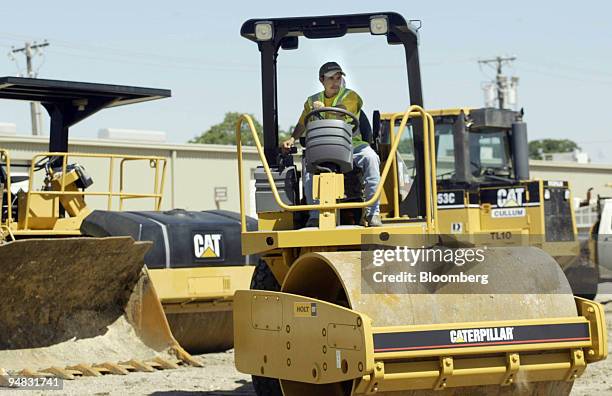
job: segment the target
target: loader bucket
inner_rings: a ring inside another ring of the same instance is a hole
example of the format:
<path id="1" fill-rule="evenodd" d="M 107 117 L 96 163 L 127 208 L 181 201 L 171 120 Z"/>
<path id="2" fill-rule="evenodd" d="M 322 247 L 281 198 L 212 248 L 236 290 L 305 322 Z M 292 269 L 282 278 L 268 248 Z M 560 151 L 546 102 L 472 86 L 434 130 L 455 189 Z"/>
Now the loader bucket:
<path id="1" fill-rule="evenodd" d="M 181 346 L 190 353 L 198 354 L 224 351 L 233 348 L 233 331 L 232 308 L 233 296 L 236 290 L 249 288 L 254 266 L 239 265 L 241 266 L 206 266 L 191 268 L 150 269 L 149 274 L 162 305 L 172 333 Z"/>
<path id="2" fill-rule="evenodd" d="M 0 367 L 11 373 L 51 373 L 70 380 L 76 375 L 97 375 L 107 373 L 125 374 L 129 371 L 150 371 L 155 368 L 170 368 L 182 363 L 198 365 L 196 361 L 180 347 L 173 337 L 154 289 L 144 266 L 144 256 L 151 243 L 135 241 L 128 237 L 90 238 L 89 237 L 17 240 L 0 246 L 0 276 L 3 280 L 0 291 Z"/>

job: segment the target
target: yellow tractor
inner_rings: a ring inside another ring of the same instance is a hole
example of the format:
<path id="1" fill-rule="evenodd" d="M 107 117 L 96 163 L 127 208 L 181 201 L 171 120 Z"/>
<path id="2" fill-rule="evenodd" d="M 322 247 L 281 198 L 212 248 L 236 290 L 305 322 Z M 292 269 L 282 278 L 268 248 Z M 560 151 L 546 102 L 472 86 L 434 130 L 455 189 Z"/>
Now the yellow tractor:
<path id="1" fill-rule="evenodd" d="M 71 126 L 102 109 L 168 97 L 169 90 L 51 80 L 6 77 L 0 79 L 0 98 L 41 102 L 50 115 L 49 152 L 35 154 L 31 161 L 12 160 L 9 150 L 0 149 L 0 259 L 4 281 L 0 293 L 5 303 L 0 316 L 0 368 L 12 373 L 47 373 L 69 378 L 80 375 L 94 375 L 175 367 L 179 364 L 199 365 L 179 344 L 192 351 L 224 350 L 232 346 L 231 298 L 236 287 L 248 287 L 253 269 L 233 247 L 241 243 L 236 234 L 240 227 L 238 215 L 225 211 L 192 212 L 177 210 L 161 212 L 166 159 L 162 157 L 110 154 L 68 153 L 68 133 Z M 124 211 L 132 202 L 152 200 L 151 211 Z M 92 169 L 102 180 L 96 185 L 86 168 Z M 104 207 L 108 210 L 91 210 L 92 206 Z M 255 226 L 249 219 L 249 229 Z"/>
<path id="2" fill-rule="evenodd" d="M 575 295 L 591 299 L 595 299 L 599 277 L 599 270 L 596 261 L 590 260 L 586 243 L 580 243 L 576 229 L 571 190 L 567 181 L 530 179 L 528 158 L 529 154 L 526 125 L 522 112 L 503 109 L 485 108 L 474 109 L 464 108 L 427 111 L 433 116 L 435 124 L 437 175 L 437 202 L 439 213 L 439 232 L 449 238 L 482 245 L 515 246 L 537 246 L 553 256 L 565 272 Z M 383 114 L 380 119 L 388 123 L 393 114 Z M 411 154 L 400 151 L 401 155 L 410 158 Z"/>
<path id="3" fill-rule="evenodd" d="M 587 364 L 607 357 L 607 339 L 603 308 L 595 302 L 574 297 L 560 266 L 545 252 L 535 247 L 491 247 L 473 250 L 467 263 L 468 248 L 444 246 L 439 235 L 433 117 L 424 111 L 421 90 L 417 29 L 397 13 L 383 13 L 246 20 L 241 29 L 242 36 L 256 43 L 261 54 L 263 99 L 264 143 L 259 142 L 251 119 L 245 114 L 237 127 L 243 253 L 261 255 L 250 290 L 238 290 L 234 298 L 235 361 L 238 371 L 252 375 L 257 395 L 409 395 L 440 391 L 444 394 L 569 394 L 574 380 L 582 374 Z M 381 180 L 374 197 L 365 202 L 345 202 L 344 173 L 352 167 L 351 133 L 358 128 L 359 115 L 347 114 L 352 123 L 345 122 L 346 110 L 324 107 L 308 115 L 307 120 L 320 112 L 341 113 L 341 119 L 311 119 L 306 126 L 306 163 L 314 172 L 314 198 L 319 199 L 319 205 L 302 205 L 298 187 L 300 174 L 288 158 L 278 162 L 276 71 L 278 51 L 298 48 L 298 39 L 323 39 L 368 32 L 386 38 L 388 43 L 403 46 L 407 65 L 410 105 L 405 112 L 392 115 L 385 129 L 379 117 L 374 117 L 373 130 L 381 132 L 373 147 L 382 160 Z M 241 141 L 242 123 L 249 124 L 268 183 L 256 189 L 259 220 L 257 231 L 247 231 Z M 383 227 L 367 228 L 342 222 L 344 211 L 361 210 L 371 204 L 380 197 Z M 397 153 L 400 143 L 412 145 L 414 177 L 408 178 Z M 304 227 L 303 211 L 320 210 L 319 227 Z M 326 135 L 325 142 L 307 143 Z M 407 257 L 417 257 L 408 265 Z M 447 262 L 446 253 L 455 258 Z"/>

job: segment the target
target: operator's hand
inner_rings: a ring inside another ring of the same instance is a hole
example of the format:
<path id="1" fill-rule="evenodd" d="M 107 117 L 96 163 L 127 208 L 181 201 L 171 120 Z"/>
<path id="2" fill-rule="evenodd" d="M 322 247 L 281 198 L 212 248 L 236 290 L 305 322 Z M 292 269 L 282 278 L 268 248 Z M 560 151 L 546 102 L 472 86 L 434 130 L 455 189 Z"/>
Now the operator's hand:
<path id="1" fill-rule="evenodd" d="M 314 110 L 324 107 L 324 103 L 320 101 L 315 101 L 313 104 L 313 109 L 316 109 Z"/>
<path id="2" fill-rule="evenodd" d="M 293 146 L 295 142 L 295 138 L 291 137 L 290 138 L 283 142 L 281 146 L 282 151 L 286 154 L 290 152 L 291 147 Z"/>

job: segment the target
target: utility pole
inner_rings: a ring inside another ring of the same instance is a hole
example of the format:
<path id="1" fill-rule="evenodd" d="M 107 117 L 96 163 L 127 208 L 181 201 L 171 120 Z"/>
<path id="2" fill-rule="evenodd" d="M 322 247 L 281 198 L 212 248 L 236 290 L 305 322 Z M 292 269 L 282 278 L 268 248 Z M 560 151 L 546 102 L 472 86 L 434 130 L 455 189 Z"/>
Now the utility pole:
<path id="1" fill-rule="evenodd" d="M 46 40 L 42 43 L 30 42 L 25 43 L 24 47 L 17 49 L 13 48 L 11 53 L 23 52 L 26 57 L 27 73 L 27 78 L 37 78 L 37 73 L 33 71 L 32 60 L 33 56 L 39 52 L 41 48 L 48 46 L 49 44 Z M 32 135 L 42 135 L 42 115 L 39 102 L 30 102 L 32 129 Z"/>
<path id="2" fill-rule="evenodd" d="M 494 85 L 497 95 L 498 108 L 503 109 L 507 106 L 507 96 L 511 94 L 515 97 L 516 95 L 516 90 L 518 83 L 518 77 L 511 77 L 511 83 L 509 86 L 507 77 L 503 75 L 503 68 L 504 64 L 510 64 L 517 59 L 514 57 L 502 57 L 498 56 L 492 59 L 479 60 L 478 63 L 486 65 L 495 64 L 496 66 L 496 78 L 494 84 L 484 87 L 485 90 Z"/>

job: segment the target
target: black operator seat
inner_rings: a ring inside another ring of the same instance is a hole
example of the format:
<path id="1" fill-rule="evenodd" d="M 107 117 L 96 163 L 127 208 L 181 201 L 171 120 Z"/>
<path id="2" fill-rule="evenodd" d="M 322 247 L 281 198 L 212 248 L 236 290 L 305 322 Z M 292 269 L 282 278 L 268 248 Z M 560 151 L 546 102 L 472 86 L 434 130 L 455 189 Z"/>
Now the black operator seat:
<path id="1" fill-rule="evenodd" d="M 7 183 L 8 177 L 7 173 L 6 168 L 4 165 L 0 165 L 0 184 L 2 184 L 6 185 Z M 11 176 L 10 182 L 13 183 L 18 183 L 29 179 L 29 175 L 18 175 L 16 176 Z"/>
<path id="2" fill-rule="evenodd" d="M 368 118 L 365 111 L 361 110 L 359 118 L 359 127 L 362 139 L 367 142 L 372 146 L 373 140 L 373 134 L 372 127 Z"/>
<path id="3" fill-rule="evenodd" d="M 4 184 L 5 186 L 9 183 L 7 183 L 8 177 L 6 170 L 6 166 L 4 165 L 0 165 L 0 184 Z M 11 176 L 11 183 L 18 183 L 29 179 L 31 177 L 27 175 L 18 175 L 16 176 Z"/>

